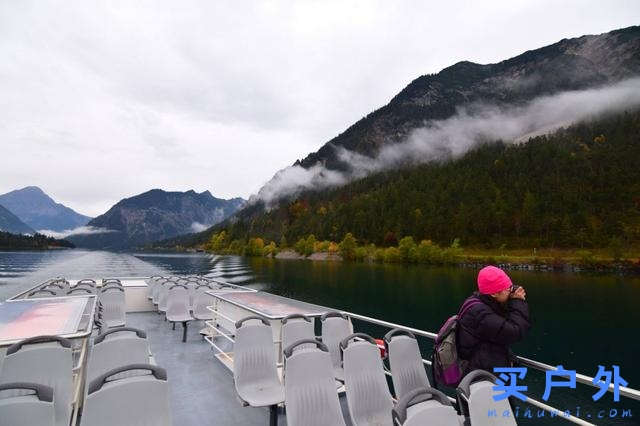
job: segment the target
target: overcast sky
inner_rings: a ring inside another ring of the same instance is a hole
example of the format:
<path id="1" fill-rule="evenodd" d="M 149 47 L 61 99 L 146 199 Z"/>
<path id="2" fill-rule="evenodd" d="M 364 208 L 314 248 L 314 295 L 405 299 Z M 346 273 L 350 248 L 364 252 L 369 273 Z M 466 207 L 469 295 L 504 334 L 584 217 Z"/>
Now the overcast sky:
<path id="1" fill-rule="evenodd" d="M 620 1 L 414 1 L 294 1 L 286 2 L 144 1 L 0 1 L 0 193 L 35 184 L 57 200 L 82 213 L 96 217 L 120 199 L 151 189 L 211 191 L 216 197 L 250 196 L 279 170 L 316 149 L 363 116 L 381 106 L 420 74 L 435 73 L 461 59 L 490 64 L 568 37 L 599 33 L 640 23 L 640 1 Z"/>

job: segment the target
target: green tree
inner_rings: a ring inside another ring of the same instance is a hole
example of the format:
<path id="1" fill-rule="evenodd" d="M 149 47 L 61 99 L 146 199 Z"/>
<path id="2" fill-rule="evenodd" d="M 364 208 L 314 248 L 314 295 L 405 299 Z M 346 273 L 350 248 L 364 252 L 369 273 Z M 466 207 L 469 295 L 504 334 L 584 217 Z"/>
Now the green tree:
<path id="1" fill-rule="evenodd" d="M 286 249 L 288 247 L 288 243 L 286 238 L 285 235 L 282 235 L 280 240 L 280 244 L 279 247 L 282 251 L 282 249 Z"/>
<path id="2" fill-rule="evenodd" d="M 339 245 L 340 251 L 341 256 L 346 260 L 355 260 L 355 250 L 357 246 L 357 242 L 351 233 L 347 233 Z"/>
<path id="3" fill-rule="evenodd" d="M 250 256 L 263 256 L 264 252 L 263 253 L 264 247 L 264 242 L 262 238 L 250 238 L 248 242 L 247 246 L 245 250 L 245 255 Z"/>
<path id="4" fill-rule="evenodd" d="M 307 256 L 312 255 L 314 251 L 315 245 L 317 241 L 314 235 L 312 234 L 307 237 L 305 244 L 304 250 L 305 248 L 304 254 Z"/>
<path id="5" fill-rule="evenodd" d="M 412 262 L 416 261 L 417 256 L 416 249 L 416 245 L 414 240 L 412 236 L 408 236 L 401 239 L 398 246 L 399 251 L 400 255 L 400 260 L 403 262 Z"/>
<path id="6" fill-rule="evenodd" d="M 430 264 L 438 264 L 442 262 L 442 252 L 441 248 L 430 240 L 422 240 L 416 249 L 417 255 L 417 261 L 421 263 Z"/>

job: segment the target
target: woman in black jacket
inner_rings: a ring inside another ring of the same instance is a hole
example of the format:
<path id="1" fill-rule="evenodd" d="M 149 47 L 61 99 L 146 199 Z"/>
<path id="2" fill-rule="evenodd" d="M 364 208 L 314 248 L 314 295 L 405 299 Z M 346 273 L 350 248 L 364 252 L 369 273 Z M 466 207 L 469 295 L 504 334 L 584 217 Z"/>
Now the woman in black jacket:
<path id="1" fill-rule="evenodd" d="M 497 267 L 489 266 L 479 271 L 478 278 L 478 291 L 465 301 L 468 307 L 459 319 L 456 338 L 458 354 L 461 359 L 467 361 L 463 374 L 467 373 L 476 369 L 482 369 L 493 373 L 493 367 L 513 367 L 514 356 L 508 346 L 523 339 L 530 326 L 528 305 L 525 299 L 526 295 L 524 288 L 513 285 L 506 273 Z"/>

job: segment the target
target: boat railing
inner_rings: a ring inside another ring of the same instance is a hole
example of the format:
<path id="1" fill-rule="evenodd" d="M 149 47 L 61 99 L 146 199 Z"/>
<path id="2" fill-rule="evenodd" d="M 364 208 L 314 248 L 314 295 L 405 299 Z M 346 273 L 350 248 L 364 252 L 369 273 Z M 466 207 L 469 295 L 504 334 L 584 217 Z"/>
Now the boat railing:
<path id="1" fill-rule="evenodd" d="M 216 335 L 207 336 L 206 340 L 217 350 L 219 355 L 223 357 L 228 361 L 233 362 L 232 356 L 215 342 L 215 337 L 220 336 L 230 343 L 234 343 L 234 331 L 222 330 L 217 323 L 220 320 L 233 324 L 236 320 L 225 315 L 213 306 L 208 308 L 215 313 L 217 320 L 207 321 L 209 327 L 216 329 Z M 352 320 L 356 320 L 373 325 L 391 329 L 399 329 L 410 332 L 419 337 L 429 339 L 432 343 L 438 335 L 435 333 L 382 320 L 346 311 L 340 311 Z M 559 409 L 544 402 L 527 396 L 525 402 L 557 417 L 578 425 L 591 426 L 595 425 L 580 418 L 567 413 L 563 410 Z M 518 360 L 522 366 L 530 367 L 541 372 L 556 371 L 556 367 L 524 357 L 518 356 Z M 640 401 L 640 391 L 627 387 L 618 387 L 619 394 L 626 398 Z M 583 374 L 576 373 L 576 381 L 592 387 L 599 388 L 594 382 L 594 378 Z M 431 360 L 422 358 L 423 365 L 431 366 Z M 611 383 L 606 391 L 614 393 L 615 386 Z M 385 374 L 390 376 L 391 372 L 385 367 Z M 456 402 L 455 398 L 449 397 L 452 402 Z M 230 363 L 223 362 L 230 369 Z M 281 342 L 274 340 L 275 345 Z"/>
<path id="2" fill-rule="evenodd" d="M 340 311 L 350 318 L 391 329 L 397 328 L 431 340 L 435 341 L 437 334 L 430 332 L 361 315 L 346 311 Z M 561 418 L 576 424 L 589 426 L 593 424 L 572 415 L 566 415 L 564 411 L 528 396 L 525 402 L 535 406 L 548 412 L 556 414 L 558 418 Z M 521 356 L 517 356 L 519 363 L 524 366 L 529 367 L 542 372 L 553 371 L 557 371 L 556 367 Z M 618 386 L 619 395 L 632 399 L 640 401 L 640 391 L 628 387 Z M 580 373 L 576 373 L 576 382 L 584 384 L 596 388 L 601 388 L 594 383 L 594 378 Z M 606 391 L 614 393 L 615 387 L 612 382 Z M 422 359 L 423 364 L 431 366 L 432 362 L 426 359 Z M 452 401 L 456 401 L 453 398 L 449 397 Z"/>

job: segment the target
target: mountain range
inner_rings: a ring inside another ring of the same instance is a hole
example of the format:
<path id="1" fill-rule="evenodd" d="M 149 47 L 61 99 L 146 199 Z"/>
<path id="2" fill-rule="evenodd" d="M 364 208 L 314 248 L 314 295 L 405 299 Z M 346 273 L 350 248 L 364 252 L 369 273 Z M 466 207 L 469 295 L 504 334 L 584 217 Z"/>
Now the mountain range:
<path id="1" fill-rule="evenodd" d="M 35 186 L 29 186 L 21 189 L 16 190 L 0 195 L 0 204 L 10 211 L 27 225 L 37 231 L 47 230 L 59 232 L 76 228 L 87 224 L 91 218 L 78 213 L 72 209 L 56 202 L 41 189 Z"/>
<path id="2" fill-rule="evenodd" d="M 199 232 L 229 217 L 245 204 L 245 200 L 237 198 L 227 200 L 216 198 L 208 190 L 198 194 L 192 190 L 184 192 L 171 192 L 154 189 L 138 195 L 121 200 L 103 214 L 91 220 L 87 225 L 92 233 L 72 235 L 67 238 L 79 247 L 121 249 L 142 246 L 151 242 L 190 233 Z"/>

